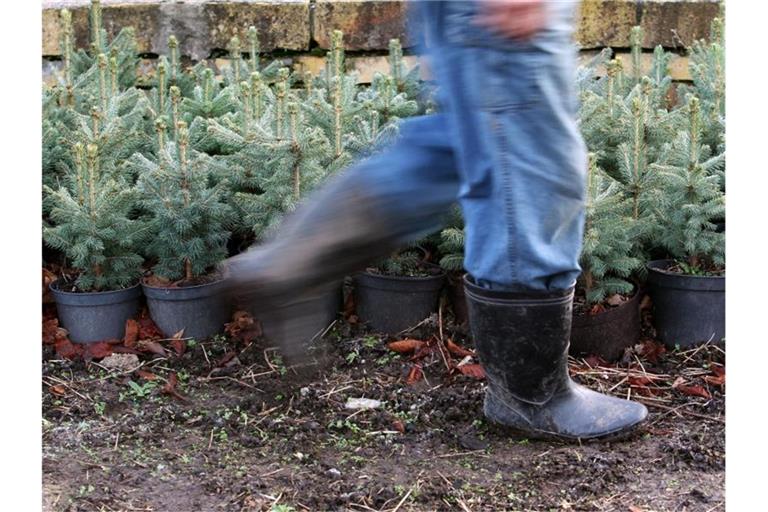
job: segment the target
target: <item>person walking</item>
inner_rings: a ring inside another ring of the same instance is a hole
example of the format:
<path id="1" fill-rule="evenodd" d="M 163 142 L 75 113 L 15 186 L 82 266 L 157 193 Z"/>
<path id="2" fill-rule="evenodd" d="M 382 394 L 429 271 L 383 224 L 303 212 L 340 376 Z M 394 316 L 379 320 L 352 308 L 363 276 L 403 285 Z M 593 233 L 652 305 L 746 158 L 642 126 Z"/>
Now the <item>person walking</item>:
<path id="1" fill-rule="evenodd" d="M 301 312 L 332 283 L 372 261 L 439 229 L 449 207 L 458 201 L 465 220 L 465 288 L 471 330 L 487 380 L 483 414 L 490 420 L 529 437 L 567 440 L 614 439 L 629 435 L 647 418 L 647 410 L 642 404 L 600 394 L 570 380 L 567 364 L 575 280 L 580 272 L 579 261 L 585 217 L 586 149 L 578 128 L 575 77 L 577 53 L 572 40 L 578 1 L 572 0 L 413 1 L 421 20 L 430 66 L 439 88 L 440 113 L 403 120 L 397 142 L 339 174 L 287 218 L 272 239 L 225 262 L 225 280 L 232 291 L 274 311 L 292 311 L 290 321 L 301 323 Z"/>

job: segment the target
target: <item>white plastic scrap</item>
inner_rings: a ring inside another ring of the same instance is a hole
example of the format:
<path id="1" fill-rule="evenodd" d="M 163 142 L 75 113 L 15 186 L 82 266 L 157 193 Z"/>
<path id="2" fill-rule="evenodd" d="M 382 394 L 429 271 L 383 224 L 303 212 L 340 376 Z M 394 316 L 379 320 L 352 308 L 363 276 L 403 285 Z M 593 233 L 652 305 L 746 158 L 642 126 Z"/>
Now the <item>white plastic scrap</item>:
<path id="1" fill-rule="evenodd" d="M 382 405 L 381 401 L 373 399 L 361 398 L 349 398 L 345 404 L 345 408 L 353 410 L 366 409 L 374 409 L 378 408 Z"/>

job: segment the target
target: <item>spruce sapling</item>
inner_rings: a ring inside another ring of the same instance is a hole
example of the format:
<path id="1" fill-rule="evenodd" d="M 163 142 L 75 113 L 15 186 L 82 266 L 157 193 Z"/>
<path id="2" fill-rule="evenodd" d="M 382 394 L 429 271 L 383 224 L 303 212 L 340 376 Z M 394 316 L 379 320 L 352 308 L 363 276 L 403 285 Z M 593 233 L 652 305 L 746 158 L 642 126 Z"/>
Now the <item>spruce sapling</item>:
<path id="1" fill-rule="evenodd" d="M 681 266 L 686 273 L 717 271 L 725 265 L 724 242 L 724 233 L 717 232 L 714 220 L 723 218 L 725 210 L 725 197 L 720 187 L 717 172 L 724 164 L 726 154 L 722 153 L 713 156 L 710 147 L 702 143 L 702 134 L 700 102 L 697 97 L 691 95 L 685 108 L 689 117 L 689 129 L 680 132 L 674 141 L 665 145 L 659 161 L 651 165 L 662 177 L 663 202 L 657 207 L 657 215 L 660 221 L 658 241 Z"/>
<path id="2" fill-rule="evenodd" d="M 44 185 L 50 207 L 50 224 L 44 224 L 43 239 L 51 247 L 63 252 L 71 265 L 79 272 L 74 282 L 68 285 L 81 292 L 115 290 L 136 284 L 141 272 L 143 259 L 138 253 L 138 248 L 142 245 L 149 233 L 147 225 L 143 221 L 132 218 L 136 191 L 124 181 L 102 172 L 98 145 L 77 143 L 73 147 L 73 166 L 64 177 L 62 186 L 55 190 Z"/>
<path id="3" fill-rule="evenodd" d="M 179 121 L 177 142 L 167 140 L 165 119 L 160 118 L 156 122 L 159 152 L 157 160 L 153 161 L 140 154 L 135 154 L 130 163 L 137 167 L 139 176 L 137 187 L 140 194 L 139 204 L 153 216 L 150 222 L 154 237 L 146 249 L 157 261 L 152 270 L 156 277 L 170 281 L 182 280 L 187 285 L 209 278 L 216 265 L 227 256 L 226 244 L 230 234 L 228 228 L 232 211 L 224 199 L 225 181 L 211 186 L 208 171 L 210 157 L 190 149 L 189 131 L 184 121 Z"/>
<path id="4" fill-rule="evenodd" d="M 584 292 L 588 306 L 594 305 L 615 294 L 630 294 L 635 286 L 628 280 L 633 273 L 642 266 L 642 260 L 632 255 L 635 245 L 631 227 L 633 222 L 631 201 L 622 197 L 619 185 L 598 167 L 596 155 L 590 154 L 589 162 L 586 214 L 584 241 L 580 258 L 582 273 L 578 280 L 578 286 Z"/>

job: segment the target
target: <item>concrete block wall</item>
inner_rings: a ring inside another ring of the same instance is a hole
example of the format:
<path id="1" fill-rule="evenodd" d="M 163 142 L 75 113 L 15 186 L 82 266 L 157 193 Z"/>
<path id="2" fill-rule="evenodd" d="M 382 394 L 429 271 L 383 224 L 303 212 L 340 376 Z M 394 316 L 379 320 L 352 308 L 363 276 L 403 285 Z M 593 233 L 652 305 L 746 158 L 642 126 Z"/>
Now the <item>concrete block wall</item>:
<path id="1" fill-rule="evenodd" d="M 179 39 L 182 55 L 191 61 L 214 58 L 224 53 L 231 38 L 237 34 L 244 43 L 247 29 L 251 24 L 258 28 L 262 52 L 283 60 L 287 65 L 314 72 L 322 68 L 322 53 L 330 45 L 330 33 L 337 28 L 344 32 L 349 65 L 360 73 L 360 82 L 368 82 L 375 71 L 387 69 L 385 54 L 390 39 L 397 37 L 408 47 L 408 2 L 403 0 L 102 0 L 103 24 L 111 38 L 124 26 L 133 26 L 136 30 L 138 49 L 147 59 L 145 69 L 151 69 L 154 56 L 167 53 L 167 39 L 172 33 Z M 626 55 L 631 27 L 638 24 L 644 28 L 643 47 L 649 51 L 659 44 L 671 50 L 682 50 L 697 39 L 708 37 L 710 21 L 721 13 L 721 2 L 714 0 L 582 0 L 576 38 L 585 60 L 604 47 L 613 47 L 621 58 Z M 60 65 L 60 38 L 59 11 L 63 8 L 71 9 L 77 47 L 87 47 L 89 38 L 88 21 L 89 0 L 44 0 L 42 6 L 42 37 L 43 75 L 46 81 L 53 80 Z M 687 60 L 682 51 L 672 62 L 672 75 L 677 80 L 689 80 Z M 218 66 L 226 65 L 226 60 L 216 60 Z M 409 57 L 412 64 L 418 58 Z"/>

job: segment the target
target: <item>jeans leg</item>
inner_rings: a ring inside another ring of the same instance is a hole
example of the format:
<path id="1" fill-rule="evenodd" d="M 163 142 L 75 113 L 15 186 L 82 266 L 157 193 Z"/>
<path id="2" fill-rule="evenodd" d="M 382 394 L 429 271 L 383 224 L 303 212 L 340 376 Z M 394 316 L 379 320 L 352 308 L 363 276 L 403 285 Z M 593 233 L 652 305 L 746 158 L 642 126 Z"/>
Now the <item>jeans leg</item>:
<path id="1" fill-rule="evenodd" d="M 228 260 L 231 288 L 236 292 L 277 303 L 288 300 L 299 290 L 328 284 L 401 247 L 438 229 L 451 204 L 455 202 L 459 185 L 453 150 L 446 132 L 446 121 L 442 114 L 409 119 L 401 124 L 401 137 L 391 146 L 343 171 L 310 197 L 282 223 L 272 239 Z"/>
<path id="2" fill-rule="evenodd" d="M 552 2 L 551 25 L 531 40 L 522 42 L 499 37 L 471 23 L 477 6 L 474 2 L 445 2 L 438 23 L 433 23 L 436 43 L 430 56 L 434 72 L 443 90 L 452 137 L 456 144 L 456 159 L 462 182 L 459 195 L 467 226 L 465 268 L 481 286 L 500 289 L 555 290 L 571 287 L 580 272 L 578 261 L 582 244 L 586 183 L 586 151 L 576 123 L 575 63 L 577 54 L 571 42 L 572 10 L 567 2 Z"/>

